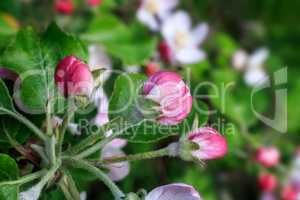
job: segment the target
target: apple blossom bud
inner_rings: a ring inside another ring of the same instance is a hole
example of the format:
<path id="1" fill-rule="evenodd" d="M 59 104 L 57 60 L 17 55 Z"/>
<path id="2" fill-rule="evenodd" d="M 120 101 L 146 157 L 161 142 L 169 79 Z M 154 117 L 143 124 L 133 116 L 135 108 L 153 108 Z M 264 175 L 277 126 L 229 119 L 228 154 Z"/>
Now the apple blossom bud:
<path id="1" fill-rule="evenodd" d="M 18 75 L 14 72 L 10 70 L 3 68 L 0 67 L 0 79 L 5 79 L 9 80 L 14 81 L 18 78 Z"/>
<path id="2" fill-rule="evenodd" d="M 87 4 L 92 7 L 95 7 L 101 4 L 102 2 L 102 0 L 87 0 Z"/>
<path id="3" fill-rule="evenodd" d="M 276 166 L 279 162 L 280 158 L 280 153 L 277 148 L 273 147 L 260 147 L 256 152 L 255 158 L 256 162 L 257 162 L 265 167 L 269 168 L 270 167 Z"/>
<path id="4" fill-rule="evenodd" d="M 206 160 L 217 159 L 223 157 L 224 157 L 227 152 L 227 142 L 225 138 L 214 129 L 209 127 L 204 127 L 196 130 L 195 130 L 187 135 L 187 139 L 181 141 L 180 148 L 180 156 L 185 160 L 193 160 L 194 157 L 198 160 Z"/>
<path id="5" fill-rule="evenodd" d="M 192 97 L 189 89 L 178 74 L 171 72 L 162 71 L 156 73 L 150 77 L 143 87 L 143 91 L 146 99 L 152 100 L 159 105 L 158 112 L 161 114 L 156 118 L 161 124 L 166 125 L 174 125 L 178 124 L 186 118 L 190 112 L 192 107 Z"/>
<path id="6" fill-rule="evenodd" d="M 191 186 L 185 184 L 179 183 L 174 183 L 176 184 L 171 184 L 158 187 L 151 191 L 145 198 L 145 200 L 170 200 L 168 199 L 177 200 L 200 200 L 202 199 L 197 191 Z"/>
<path id="7" fill-rule="evenodd" d="M 55 3 L 55 9 L 58 13 L 67 15 L 71 15 L 74 11 L 74 5 L 72 0 L 56 0 Z"/>
<path id="8" fill-rule="evenodd" d="M 158 48 L 160 56 L 161 59 L 165 62 L 170 63 L 172 60 L 172 51 L 171 49 L 165 41 L 161 42 L 160 41 Z"/>
<path id="9" fill-rule="evenodd" d="M 80 60 L 73 56 L 67 56 L 61 60 L 57 66 L 55 73 L 55 82 L 57 85 L 59 90 L 65 97 L 74 96 L 88 96 L 91 94 L 93 87 L 93 79 L 92 74 L 89 69 L 87 65 Z"/>
<path id="10" fill-rule="evenodd" d="M 291 186 L 293 185 L 288 185 L 284 187 L 282 192 L 281 193 L 281 199 L 284 200 L 297 200 L 297 194 L 296 190 Z"/>
<path id="11" fill-rule="evenodd" d="M 277 186 L 277 179 L 274 175 L 270 174 L 261 174 L 259 177 L 258 182 L 260 189 L 265 192 L 270 192 L 274 190 Z"/>
<path id="12" fill-rule="evenodd" d="M 158 63 L 151 62 L 146 65 L 146 69 L 145 71 L 147 75 L 148 76 L 150 77 L 151 76 L 157 72 L 160 71 L 160 67 Z"/>

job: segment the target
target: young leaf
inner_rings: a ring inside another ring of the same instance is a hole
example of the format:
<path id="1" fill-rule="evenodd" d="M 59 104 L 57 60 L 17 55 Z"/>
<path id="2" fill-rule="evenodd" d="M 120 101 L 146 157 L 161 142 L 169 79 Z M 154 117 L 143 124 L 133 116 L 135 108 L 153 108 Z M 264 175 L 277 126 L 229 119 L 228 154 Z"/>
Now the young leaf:
<path id="1" fill-rule="evenodd" d="M 53 76 L 56 65 L 61 58 L 68 55 L 74 55 L 82 59 L 87 59 L 86 51 L 81 42 L 72 36 L 68 35 L 63 32 L 55 25 L 51 25 L 44 35 L 42 37 L 31 28 L 29 27 L 23 29 L 19 31 L 15 39 L 7 48 L 1 57 L 0 65 L 17 73 L 20 77 L 19 90 L 15 94 L 20 102 L 23 109 L 27 110 L 40 112 L 44 111 L 46 103 L 50 97 L 54 99 L 54 85 Z"/>
<path id="2" fill-rule="evenodd" d="M 117 117 L 120 117 L 128 123 L 128 125 L 136 124 L 142 121 L 144 117 L 140 109 L 139 100 L 142 94 L 142 88 L 145 81 L 146 77 L 140 74 L 124 74 L 119 76 L 115 82 L 113 93 L 111 98 L 109 107 L 110 119 L 113 119 Z"/>
<path id="3" fill-rule="evenodd" d="M 8 181 L 17 180 L 19 176 L 19 171 L 18 167 L 16 163 L 12 158 L 5 154 L 0 154 L 0 182 Z M 9 185 L 7 186 L 0 186 L 0 199 L 11 200 L 18 200 L 19 186 L 17 185 Z"/>

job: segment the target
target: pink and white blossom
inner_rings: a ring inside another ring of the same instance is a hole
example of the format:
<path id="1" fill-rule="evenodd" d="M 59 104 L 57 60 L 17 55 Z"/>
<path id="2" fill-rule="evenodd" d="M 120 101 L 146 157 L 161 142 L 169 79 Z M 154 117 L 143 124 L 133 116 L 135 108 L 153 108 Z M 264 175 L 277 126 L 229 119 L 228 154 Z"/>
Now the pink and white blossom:
<path id="1" fill-rule="evenodd" d="M 189 89 L 180 76 L 173 72 L 161 71 L 156 73 L 149 77 L 148 81 L 144 84 L 143 91 L 146 98 L 153 101 L 157 103 L 159 107 L 158 110 L 160 114 L 157 119 L 161 124 L 168 125 L 174 125 L 179 123 L 185 119 L 191 111 L 192 105 L 192 97 Z"/>
<path id="2" fill-rule="evenodd" d="M 228 150 L 227 147 L 227 142 L 225 138 L 219 133 L 214 129 L 209 127 L 204 127 L 196 130 L 188 134 L 188 140 L 198 145 L 199 149 L 198 150 L 194 150 L 191 152 L 192 156 L 200 160 L 205 160 L 216 159 L 221 158 L 225 156 Z"/>
<path id="3" fill-rule="evenodd" d="M 202 23 L 198 24 L 195 28 L 192 28 L 192 23 L 190 17 L 186 12 L 182 11 L 177 11 L 165 20 L 162 27 L 162 34 L 167 46 L 170 48 L 171 53 L 173 62 L 178 62 L 184 64 L 191 64 L 196 63 L 204 59 L 205 59 L 206 55 L 204 51 L 199 48 L 199 44 L 200 46 L 206 38 L 208 34 L 209 29 L 207 23 Z"/>
<path id="4" fill-rule="evenodd" d="M 279 164 L 280 160 L 280 154 L 279 150 L 275 147 L 259 147 L 261 148 L 257 149 L 255 157 L 256 162 L 257 162 L 267 168 L 275 166 Z"/>
<path id="5" fill-rule="evenodd" d="M 145 198 L 145 200 L 200 200 L 202 199 L 199 194 L 192 186 L 181 183 L 173 183 L 175 184 L 171 184 L 162 186 L 156 188 L 150 192 L 148 194 Z"/>
<path id="6" fill-rule="evenodd" d="M 275 195 L 273 192 L 263 192 L 260 197 L 259 199 L 262 200 L 277 200 L 276 196 Z"/>
<path id="7" fill-rule="evenodd" d="M 114 139 L 113 141 L 108 144 L 102 149 L 101 158 L 102 159 L 107 159 L 113 157 L 118 157 L 127 155 L 120 149 L 123 148 L 127 144 L 126 140 L 120 139 Z M 106 166 L 108 170 L 109 170 L 107 175 L 114 181 L 119 181 L 125 178 L 129 173 L 130 169 L 130 165 L 128 161 L 123 161 L 123 162 L 108 164 Z"/>
<path id="8" fill-rule="evenodd" d="M 171 11 L 175 8 L 178 3 L 178 0 L 141 0 L 141 3 L 139 8 L 137 12 L 137 16 L 138 20 L 147 26 L 153 31 L 157 31 L 160 29 L 160 25 L 162 21 L 163 21 L 170 15 Z"/>
<path id="9" fill-rule="evenodd" d="M 91 93 L 93 89 L 93 79 L 92 74 L 87 65 L 77 58 L 73 56 L 67 56 L 60 61 L 56 68 L 55 75 L 55 82 L 58 87 L 59 91 L 66 97 L 80 95 L 89 96 Z"/>

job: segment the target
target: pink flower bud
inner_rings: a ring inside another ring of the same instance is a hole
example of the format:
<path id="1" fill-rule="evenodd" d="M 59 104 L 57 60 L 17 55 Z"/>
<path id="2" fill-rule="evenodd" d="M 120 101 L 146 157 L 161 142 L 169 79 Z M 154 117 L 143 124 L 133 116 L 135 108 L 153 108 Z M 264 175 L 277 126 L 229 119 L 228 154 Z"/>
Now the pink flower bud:
<path id="1" fill-rule="evenodd" d="M 270 167 L 276 166 L 279 162 L 280 158 L 280 153 L 277 148 L 273 147 L 260 147 L 256 152 L 255 159 L 256 161 L 265 167 L 269 168 Z"/>
<path id="2" fill-rule="evenodd" d="M 102 0 L 87 0 L 87 4 L 90 6 L 94 7 L 100 5 L 102 2 Z"/>
<path id="3" fill-rule="evenodd" d="M 74 11 L 74 5 L 72 0 L 56 0 L 55 3 L 55 10 L 59 13 L 67 15 L 71 15 Z"/>
<path id="4" fill-rule="evenodd" d="M 191 186 L 185 184 L 179 183 L 174 183 L 176 184 L 171 184 L 158 187 L 151 191 L 145 198 L 145 200 L 200 200 L 202 199 L 197 191 Z"/>
<path id="5" fill-rule="evenodd" d="M 287 187 L 286 185 L 281 193 L 281 199 L 284 200 L 297 200 L 297 193 L 294 188 L 290 185 L 287 185 Z"/>
<path id="6" fill-rule="evenodd" d="M 165 41 L 164 41 L 160 43 L 158 47 L 159 52 L 160 56 L 160 57 L 163 61 L 168 63 L 172 62 L 173 58 L 172 57 L 172 51 L 171 49 Z"/>
<path id="7" fill-rule="evenodd" d="M 12 71 L 7 69 L 3 68 L 0 67 L 0 79 L 5 79 L 9 80 L 14 81 L 18 78 L 18 75 Z"/>
<path id="8" fill-rule="evenodd" d="M 260 189 L 265 192 L 270 192 L 274 190 L 277 186 L 277 179 L 274 175 L 270 174 L 261 174 L 259 177 L 258 182 Z"/>
<path id="9" fill-rule="evenodd" d="M 61 60 L 57 66 L 55 73 L 55 82 L 57 85 L 59 90 L 65 97 L 78 95 L 82 95 L 89 96 L 93 88 L 93 78 L 88 66 L 80 60 L 73 56 L 68 56 Z"/>
<path id="10" fill-rule="evenodd" d="M 151 62 L 146 65 L 146 69 L 145 71 L 147 75 L 148 76 L 150 77 L 151 76 L 157 72 L 160 71 L 160 67 L 158 63 Z"/>
<path id="11" fill-rule="evenodd" d="M 214 129 L 209 127 L 203 127 L 205 128 L 200 128 L 188 134 L 188 140 L 198 145 L 200 149 L 194 150 L 192 150 L 191 154 L 193 155 L 192 156 L 200 160 L 204 160 L 217 159 L 225 156 L 227 152 L 227 142 L 225 138 Z"/>
<path id="12" fill-rule="evenodd" d="M 145 84 L 143 90 L 146 98 L 155 102 L 159 105 L 159 110 L 160 114 L 157 119 L 161 124 L 166 125 L 175 125 L 179 123 L 185 119 L 191 111 L 192 105 L 192 97 L 189 89 L 185 84 L 182 79 L 177 73 L 171 72 L 162 71 L 158 72 L 151 76 Z"/>

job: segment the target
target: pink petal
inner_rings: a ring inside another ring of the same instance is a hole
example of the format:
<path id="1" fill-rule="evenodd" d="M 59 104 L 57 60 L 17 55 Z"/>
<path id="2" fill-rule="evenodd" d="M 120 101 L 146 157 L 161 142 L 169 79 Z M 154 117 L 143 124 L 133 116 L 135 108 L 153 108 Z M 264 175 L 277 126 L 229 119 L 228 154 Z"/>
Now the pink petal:
<path id="1" fill-rule="evenodd" d="M 201 160 L 217 159 L 218 158 L 224 157 L 227 152 L 227 142 L 225 138 L 215 130 L 212 128 L 208 127 L 204 127 L 196 130 L 189 134 L 188 137 L 189 140 L 198 144 L 199 146 L 199 150 L 192 151 L 192 155 L 197 158 Z"/>
<path id="2" fill-rule="evenodd" d="M 145 200 L 201 200 L 201 198 L 197 191 L 191 186 L 185 184 L 179 183 L 174 183 L 176 184 L 171 184 L 158 187 L 153 190 L 146 196 Z"/>

